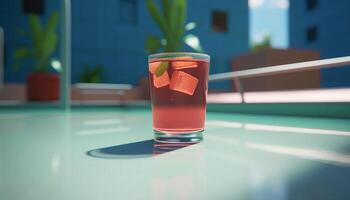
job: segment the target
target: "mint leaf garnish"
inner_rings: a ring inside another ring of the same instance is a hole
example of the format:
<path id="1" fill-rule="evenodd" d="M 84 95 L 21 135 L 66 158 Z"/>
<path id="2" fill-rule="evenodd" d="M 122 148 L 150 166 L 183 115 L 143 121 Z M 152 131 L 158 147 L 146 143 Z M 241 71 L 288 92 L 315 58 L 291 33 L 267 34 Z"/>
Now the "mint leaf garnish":
<path id="1" fill-rule="evenodd" d="M 161 62 L 161 63 L 157 68 L 155 71 L 156 78 L 157 77 L 158 77 L 164 74 L 164 73 L 167 69 L 169 64 L 168 62 Z"/>

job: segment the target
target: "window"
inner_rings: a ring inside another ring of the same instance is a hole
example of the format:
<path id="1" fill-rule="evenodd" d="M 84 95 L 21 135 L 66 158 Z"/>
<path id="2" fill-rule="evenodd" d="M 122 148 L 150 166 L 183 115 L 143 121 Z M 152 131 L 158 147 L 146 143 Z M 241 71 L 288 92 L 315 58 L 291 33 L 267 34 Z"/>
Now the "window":
<path id="1" fill-rule="evenodd" d="M 227 22 L 227 12 L 223 11 L 213 11 L 211 16 L 212 18 L 212 30 L 215 32 L 226 32 L 228 31 Z"/>
<path id="2" fill-rule="evenodd" d="M 308 28 L 306 32 L 306 41 L 308 42 L 312 42 L 317 40 L 318 36 L 318 27 L 316 26 L 312 26 Z"/>
<path id="3" fill-rule="evenodd" d="M 119 7 L 119 21 L 125 24 L 137 24 L 137 1 L 135 0 L 120 0 Z"/>
<path id="4" fill-rule="evenodd" d="M 318 4 L 318 0 L 306 0 L 306 6 L 308 11 L 314 10 L 317 6 Z"/>
<path id="5" fill-rule="evenodd" d="M 22 0 L 22 4 L 23 12 L 25 13 L 29 13 L 41 15 L 44 13 L 44 0 Z"/>

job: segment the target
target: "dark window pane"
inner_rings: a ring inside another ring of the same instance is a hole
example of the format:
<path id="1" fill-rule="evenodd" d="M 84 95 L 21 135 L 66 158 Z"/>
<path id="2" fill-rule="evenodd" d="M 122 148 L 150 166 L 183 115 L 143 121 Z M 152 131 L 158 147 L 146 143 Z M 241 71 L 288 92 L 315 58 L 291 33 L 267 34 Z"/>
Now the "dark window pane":
<path id="1" fill-rule="evenodd" d="M 318 4 L 318 0 L 306 0 L 306 2 L 307 6 L 306 4 L 307 10 L 309 10 L 310 11 L 315 9 L 316 8 Z"/>
<path id="2" fill-rule="evenodd" d="M 119 9 L 119 18 L 120 22 L 127 24 L 136 24 L 137 22 L 137 1 L 135 0 L 120 0 Z"/>
<path id="3" fill-rule="evenodd" d="M 312 42 L 318 39 L 318 28 L 316 26 L 312 26 L 308 28 L 306 32 L 306 41 L 308 42 Z"/>
<path id="4" fill-rule="evenodd" d="M 227 22 L 227 12 L 223 11 L 213 11 L 211 17 L 212 15 L 212 30 L 215 32 L 226 32 L 228 31 Z"/>
<path id="5" fill-rule="evenodd" d="M 30 13 L 34 14 L 43 15 L 44 13 L 44 0 L 22 0 L 22 5 L 24 14 L 25 13 Z"/>

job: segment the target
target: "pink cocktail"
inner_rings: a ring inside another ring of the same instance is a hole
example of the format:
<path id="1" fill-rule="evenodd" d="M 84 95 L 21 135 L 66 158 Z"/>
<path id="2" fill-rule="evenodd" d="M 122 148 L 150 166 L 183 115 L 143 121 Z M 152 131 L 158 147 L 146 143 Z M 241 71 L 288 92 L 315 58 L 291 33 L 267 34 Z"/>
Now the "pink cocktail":
<path id="1" fill-rule="evenodd" d="M 208 85 L 209 55 L 194 53 L 161 53 L 155 54 L 149 56 L 149 71 L 150 91 L 152 103 L 153 125 L 156 140 L 162 142 L 196 142 L 202 140 L 202 131 L 204 130 L 206 110 L 206 100 Z"/>

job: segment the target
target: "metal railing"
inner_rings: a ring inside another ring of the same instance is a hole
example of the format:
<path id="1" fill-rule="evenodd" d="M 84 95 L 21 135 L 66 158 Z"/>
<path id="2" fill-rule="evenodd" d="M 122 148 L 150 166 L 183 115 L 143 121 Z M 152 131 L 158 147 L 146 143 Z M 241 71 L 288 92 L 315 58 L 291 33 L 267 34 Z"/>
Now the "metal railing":
<path id="1" fill-rule="evenodd" d="M 79 91 L 81 102 L 84 102 L 84 95 L 95 94 L 93 95 L 110 94 L 115 94 L 119 96 L 120 100 L 120 104 L 123 105 L 125 101 L 125 96 L 126 92 L 133 89 L 132 85 L 130 84 L 115 84 L 97 83 L 76 83 L 78 84 L 73 84 L 73 87 L 79 90 Z"/>
<path id="2" fill-rule="evenodd" d="M 209 76 L 209 82 L 227 80 L 233 80 L 237 89 L 241 96 L 244 104 L 244 95 L 243 97 L 244 88 L 242 84 L 240 79 L 245 78 L 262 76 L 269 75 L 301 71 L 317 69 L 337 67 L 341 66 L 350 65 L 350 56 L 346 56 L 344 57 L 340 57 L 336 58 L 326 59 L 311 61 L 280 65 L 263 67 L 254 69 L 243 70 L 223 73 L 214 74 Z"/>

